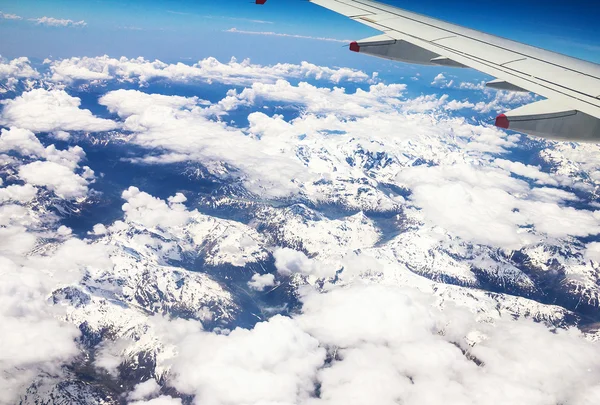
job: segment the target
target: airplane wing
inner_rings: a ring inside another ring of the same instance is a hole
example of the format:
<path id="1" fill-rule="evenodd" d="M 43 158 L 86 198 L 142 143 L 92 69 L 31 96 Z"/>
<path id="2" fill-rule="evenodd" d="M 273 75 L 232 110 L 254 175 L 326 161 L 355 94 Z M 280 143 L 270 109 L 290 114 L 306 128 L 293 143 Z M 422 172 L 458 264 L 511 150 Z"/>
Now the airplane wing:
<path id="1" fill-rule="evenodd" d="M 382 34 L 351 43 L 349 48 L 353 51 L 404 62 L 451 67 L 469 67 L 498 78 L 486 84 L 492 88 L 514 91 L 529 91 L 547 98 L 499 115 L 496 120 L 497 126 L 538 136 L 559 140 L 600 143 L 600 65 L 563 55 L 442 21 L 369 0 L 308 0 L 313 3 L 331 10 L 382 32 Z M 258 4 L 267 0 L 257 0 Z"/>

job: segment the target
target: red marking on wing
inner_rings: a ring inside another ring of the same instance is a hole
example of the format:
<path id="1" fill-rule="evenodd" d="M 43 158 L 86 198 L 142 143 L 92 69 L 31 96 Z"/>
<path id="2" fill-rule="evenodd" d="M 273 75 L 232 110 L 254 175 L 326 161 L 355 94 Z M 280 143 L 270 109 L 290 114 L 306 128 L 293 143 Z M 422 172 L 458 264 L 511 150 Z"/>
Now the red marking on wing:
<path id="1" fill-rule="evenodd" d="M 509 127 L 509 121 L 507 117 L 503 114 L 501 114 L 496 117 L 495 126 L 506 129 L 510 128 Z"/>

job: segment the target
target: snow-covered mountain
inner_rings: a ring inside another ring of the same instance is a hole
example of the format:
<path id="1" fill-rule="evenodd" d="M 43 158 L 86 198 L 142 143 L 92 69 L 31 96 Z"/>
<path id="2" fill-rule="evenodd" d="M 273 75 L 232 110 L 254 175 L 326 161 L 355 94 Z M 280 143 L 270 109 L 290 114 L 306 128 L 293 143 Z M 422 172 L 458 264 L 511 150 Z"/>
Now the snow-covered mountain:
<path id="1" fill-rule="evenodd" d="M 382 380 L 390 398 L 421 398 L 431 380 L 455 383 L 456 391 L 439 388 L 440 399 L 451 392 L 459 403 L 480 403 L 485 386 L 513 387 L 493 394 L 500 402 L 511 392 L 525 392 L 537 401 L 541 392 L 556 403 L 583 403 L 599 392 L 594 379 L 600 369 L 596 347 L 599 298 L 600 164 L 598 146 L 546 142 L 504 133 L 481 122 L 489 108 L 528 101 L 472 86 L 472 95 L 481 97 L 482 106 L 437 94 L 408 96 L 406 84 L 386 84 L 363 72 L 306 65 L 261 66 L 235 60 L 225 65 L 212 58 L 191 66 L 104 57 L 47 61 L 47 72 L 38 72 L 25 60 L 7 61 L 0 125 L 0 236 L 0 321 L 9 327 L 0 336 L 12 356 L 0 356 L 1 403 L 43 404 L 190 403 L 340 403 L 353 386 L 368 385 L 352 395 L 367 395 Z M 531 363 L 530 378 L 517 378 L 506 370 L 523 363 L 522 355 Z M 364 380 L 357 379 L 356 363 L 365 369 Z M 388 392 L 394 386 L 404 386 L 402 393 Z M 576 370 L 566 378 L 558 369 Z M 182 94 L 171 95 L 175 83 Z"/>

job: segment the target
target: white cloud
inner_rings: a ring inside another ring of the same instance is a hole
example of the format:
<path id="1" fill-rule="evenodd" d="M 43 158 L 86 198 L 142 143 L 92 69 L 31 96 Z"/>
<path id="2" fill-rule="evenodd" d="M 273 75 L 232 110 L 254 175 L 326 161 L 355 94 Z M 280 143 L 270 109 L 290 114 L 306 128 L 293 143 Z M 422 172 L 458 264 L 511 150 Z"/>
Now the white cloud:
<path id="1" fill-rule="evenodd" d="M 123 210 L 128 220 L 137 222 L 151 228 L 159 226 L 166 227 L 184 225 L 190 218 L 189 212 L 186 211 L 184 206 L 180 204 L 175 204 L 167 205 L 164 201 L 140 191 L 137 187 L 131 187 L 122 193 L 122 197 L 127 201 L 123 206 Z"/>
<path id="2" fill-rule="evenodd" d="M 596 263 L 600 263 L 600 242 L 592 242 L 587 245 L 586 248 L 584 255 L 587 260 L 592 260 L 598 262 Z"/>
<path id="3" fill-rule="evenodd" d="M 272 21 L 261 20 L 236 17 L 224 16 L 220 16 L 204 15 L 203 18 L 214 19 L 220 19 L 236 21 L 241 21 L 259 24 L 274 24 L 274 22 Z"/>
<path id="4" fill-rule="evenodd" d="M 120 117 L 127 117 L 135 114 L 140 111 L 151 109 L 159 109 L 167 111 L 170 109 L 176 110 L 183 109 L 192 109 L 198 105 L 210 105 L 210 102 L 205 101 L 195 97 L 168 96 L 156 94 L 149 94 L 134 90 L 124 90 L 120 89 L 103 96 L 103 100 L 108 100 L 111 102 L 109 111 L 117 113 Z"/>
<path id="5" fill-rule="evenodd" d="M 0 342 L 4 349 L 0 353 L 0 372 L 3 377 L 0 381 L 0 403 L 15 403 L 20 395 L 38 375 L 48 375 L 61 376 L 61 365 L 80 353 L 75 340 L 81 333 L 76 326 L 56 319 L 64 309 L 48 305 L 48 296 L 56 288 L 80 281 L 84 268 L 106 265 L 107 256 L 104 248 L 90 246 L 80 240 L 70 239 L 62 244 L 57 245 L 53 252 L 47 252 L 43 255 L 31 253 L 27 250 L 17 253 L 14 249 L 10 252 L 16 260 L 6 257 L 7 253 L 0 250 L 1 271 L 0 276 L 0 322 L 3 326 L 0 336 Z M 28 233 L 35 239 L 29 248 L 33 247 L 36 238 L 34 233 Z"/>
<path id="6" fill-rule="evenodd" d="M 61 183 L 56 186 L 57 192 L 69 187 L 69 179 L 83 152 L 78 146 L 65 151 L 58 150 L 52 145 L 45 149 L 30 131 L 17 128 L 3 129 L 0 138 L 0 149 L 4 152 L 17 153 L 30 158 L 52 159 L 63 164 L 47 161 L 37 161 L 22 165 L 21 160 L 10 161 L 8 169 L 24 176 L 29 182 L 23 185 L 15 184 L 0 188 L 0 322 L 3 326 L 0 336 L 0 343 L 4 349 L 0 355 L 0 403 L 7 404 L 19 402 L 19 398 L 32 382 L 42 376 L 50 376 L 61 379 L 63 375 L 62 365 L 70 361 L 81 352 L 76 340 L 80 335 L 79 329 L 73 324 L 64 322 L 65 308 L 59 306 L 53 307 L 48 299 L 55 289 L 79 282 L 86 268 L 106 265 L 107 255 L 103 248 L 93 247 L 72 237 L 71 229 L 63 225 L 56 227 L 56 216 L 47 211 L 47 201 L 35 201 L 37 190 L 32 184 L 46 185 L 47 181 L 40 181 L 40 172 L 54 183 Z M 34 251 L 34 247 L 44 246 L 49 238 L 55 246 L 50 250 Z"/>
<path id="7" fill-rule="evenodd" d="M 13 151 L 23 156 L 36 156 L 41 157 L 46 153 L 45 149 L 34 133 L 28 130 L 14 127 L 8 130 L 2 129 L 0 133 L 0 152 L 5 152 Z"/>
<path id="8" fill-rule="evenodd" d="M 176 193 L 176 195 L 168 198 L 168 202 L 171 204 L 179 204 L 183 203 L 187 201 L 187 199 L 184 194 L 180 193 Z"/>
<path id="9" fill-rule="evenodd" d="M 15 14 L 5 13 L 0 11 L 0 19 L 15 20 L 21 20 L 22 18 L 22 17 Z"/>
<path id="10" fill-rule="evenodd" d="M 58 130 L 60 131 L 55 131 L 51 133 L 50 134 L 51 137 L 58 140 L 64 141 L 68 141 L 71 137 L 70 133 L 65 131 L 62 131 Z"/>
<path id="11" fill-rule="evenodd" d="M 68 237 L 72 235 L 72 229 L 66 226 L 62 225 L 57 229 L 57 235 L 64 237 Z"/>
<path id="12" fill-rule="evenodd" d="M 275 285 L 275 278 L 273 274 L 266 274 L 260 275 L 262 274 L 255 273 L 252 277 L 250 281 L 248 282 L 248 286 L 252 289 L 258 291 L 263 291 L 267 288 Z"/>
<path id="13" fill-rule="evenodd" d="M 81 147 L 77 146 L 70 147 L 66 150 L 59 150 L 52 144 L 44 148 L 40 142 L 31 131 L 13 127 L 9 130 L 2 129 L 0 133 L 0 152 L 16 153 L 26 157 L 30 157 L 45 158 L 46 160 L 60 164 L 73 170 L 78 168 L 78 163 L 85 157 L 85 153 Z M 84 167 L 84 173 L 86 178 L 93 178 L 93 171 L 87 167 Z"/>
<path id="14" fill-rule="evenodd" d="M 158 60 L 150 61 L 140 58 L 131 59 L 125 58 L 116 59 L 104 56 L 92 58 L 87 57 L 79 58 L 73 58 L 50 62 L 50 67 L 53 81 L 70 83 L 75 80 L 113 80 L 138 81 L 142 84 L 154 79 L 164 79 L 177 82 L 188 82 L 199 81 L 208 82 L 215 81 L 231 84 L 251 84 L 258 81 L 263 82 L 274 82 L 278 79 L 286 77 L 299 78 L 313 78 L 319 80 L 327 80 L 337 83 L 343 81 L 365 82 L 371 79 L 365 72 L 347 68 L 332 68 L 319 66 L 306 62 L 299 64 L 291 64 L 281 63 L 271 66 L 265 66 L 253 64 L 248 60 L 238 62 L 234 57 L 227 63 L 222 63 L 212 57 L 206 58 L 191 66 L 182 63 L 172 64 L 164 63 Z"/>
<path id="15" fill-rule="evenodd" d="M 102 224 L 95 224 L 93 228 L 93 234 L 98 235 L 105 235 L 107 232 L 107 228 Z"/>
<path id="16" fill-rule="evenodd" d="M 399 98 L 407 87 L 403 84 L 395 84 L 387 85 L 381 84 L 371 85 L 368 92 L 358 88 L 353 94 L 347 94 L 343 88 L 320 88 L 304 82 L 295 86 L 284 80 L 278 80 L 275 84 L 256 82 L 251 87 L 245 89 L 239 94 L 235 91 L 230 91 L 227 97 L 219 103 L 226 110 L 231 110 L 243 105 L 253 105 L 261 100 L 275 101 L 290 105 L 303 104 L 307 112 L 314 113 L 327 113 L 334 112 L 351 116 L 362 116 L 369 115 L 373 110 L 380 111 L 394 111 L 401 107 L 402 103 Z"/>
<path id="17" fill-rule="evenodd" d="M 600 233 L 600 211 L 578 210 L 560 205 L 565 194 L 555 193 L 550 201 L 529 198 L 532 191 L 526 182 L 511 177 L 509 173 L 503 170 L 463 165 L 453 166 L 419 167 L 407 169 L 398 174 L 397 181 L 412 190 L 411 200 L 423 210 L 424 218 L 431 223 L 443 227 L 452 233 L 475 243 L 487 244 L 512 249 L 550 237 L 555 238 L 564 238 L 568 236 L 588 236 Z"/>
<path id="18" fill-rule="evenodd" d="M 319 339 L 320 343 L 335 350 L 336 360 L 319 371 L 320 397 L 308 403 L 315 404 L 323 403 L 332 404 L 373 402 L 380 403 L 432 404 L 499 403 L 520 403 L 525 397 L 528 403 L 539 404 L 577 401 L 586 395 L 597 398 L 598 392 L 594 374 L 598 373 L 599 356 L 596 345 L 586 341 L 575 330 L 550 332 L 542 325 L 527 321 L 498 320 L 495 325 L 473 324 L 471 314 L 449 307 L 442 312 L 432 308 L 431 298 L 415 291 L 379 286 L 356 286 L 333 290 L 326 294 L 307 294 L 304 299 L 303 313 L 297 320 L 304 330 Z M 566 368 L 572 370 L 576 375 L 561 373 Z M 468 357 L 472 356 L 483 363 L 478 365 Z"/>
<path id="19" fill-rule="evenodd" d="M 68 199 L 74 199 L 83 198 L 87 195 L 88 189 L 88 181 L 79 175 L 75 174 L 72 170 L 67 167 L 57 163 L 48 161 L 38 161 L 21 166 L 18 171 L 20 178 L 29 183 L 36 186 L 43 186 L 54 192 L 60 197 Z"/>
<path id="20" fill-rule="evenodd" d="M 31 79 L 41 77 L 38 71 L 31 67 L 29 59 L 25 57 L 19 57 L 21 58 L 16 58 L 9 61 L 0 61 L 0 80 L 5 80 L 8 82 L 9 79 Z"/>
<path id="21" fill-rule="evenodd" d="M 326 37 L 318 37 L 295 34 L 278 33 L 270 31 L 254 31 L 240 30 L 236 28 L 231 28 L 223 32 L 235 33 L 249 35 L 273 36 L 282 37 L 294 38 L 299 39 L 305 39 L 323 41 L 330 42 L 345 43 L 347 44 L 351 42 L 351 40 L 343 40 L 334 38 Z"/>
<path id="22" fill-rule="evenodd" d="M 5 189 L 0 193 L 6 200 L 18 200 L 23 202 L 31 200 L 35 195 L 35 190 L 31 185 L 44 186 L 53 191 L 60 197 L 68 199 L 76 199 L 85 197 L 88 190 L 87 186 L 94 178 L 94 172 L 87 166 L 83 167 L 81 175 L 74 172 L 80 170 L 79 163 L 85 156 L 85 152 L 78 146 L 71 147 L 67 150 L 58 150 L 53 144 L 45 148 L 33 133 L 28 130 L 14 127 L 9 130 L 2 129 L 0 136 L 0 152 L 16 153 L 26 157 L 41 159 L 24 165 L 13 165 L 18 172 L 20 178 L 25 181 L 31 183 L 24 186 L 12 186 Z"/>
<path id="23" fill-rule="evenodd" d="M 541 171 L 539 166 L 526 165 L 520 162 L 516 162 L 503 159 L 495 159 L 493 163 L 497 166 L 520 176 L 526 177 L 535 180 L 537 184 L 542 184 L 554 186 L 575 186 L 574 181 L 568 177 L 558 174 L 552 174 Z"/>
<path id="24" fill-rule="evenodd" d="M 393 166 L 399 163 L 396 159 L 407 159 L 401 165 L 410 164 L 408 156 L 418 156 L 425 139 L 438 145 L 432 151 L 437 160 L 443 160 L 449 151 L 442 139 L 451 131 L 454 140 L 470 151 L 502 153 L 517 138 L 491 128 L 467 125 L 461 120 L 447 120 L 445 129 L 428 115 L 406 115 L 410 111 L 425 112 L 442 108 L 448 101 L 448 97 L 423 97 L 405 100 L 400 98 L 405 88 L 404 84 L 382 85 L 371 85 L 367 91 L 359 89 L 349 94 L 340 88 L 320 88 L 304 82 L 295 87 L 282 79 L 273 84 L 257 83 L 239 93 L 232 91 L 217 104 L 206 107 L 194 105 L 193 99 L 159 97 L 135 91 L 116 91 L 107 93 L 99 102 L 125 120 L 123 129 L 134 133 L 127 137 L 129 141 L 154 151 L 153 155 L 142 159 L 146 163 L 166 163 L 190 160 L 199 161 L 218 176 L 235 176 L 253 193 L 278 197 L 300 193 L 310 196 L 316 200 L 323 198 L 324 187 L 316 185 L 319 180 L 347 179 L 365 175 L 360 167 L 348 167 L 347 156 L 365 148 L 371 153 L 387 153 Z M 223 115 L 229 110 L 243 106 L 251 107 L 260 104 L 261 100 L 277 102 L 283 105 L 303 105 L 308 113 L 288 122 L 278 115 L 270 117 L 260 111 L 248 115 L 249 129 L 239 129 L 211 119 L 214 114 Z M 371 198 L 380 204 L 389 197 L 374 192 L 362 194 L 361 199 Z M 361 188 L 359 184 L 346 181 L 339 186 L 352 189 L 355 196 Z M 300 150 L 309 151 L 311 158 L 307 161 L 299 154 Z M 326 136 L 329 131 L 338 131 L 341 136 Z M 322 141 L 328 144 L 325 157 L 322 148 Z M 232 171 L 223 167 L 223 162 L 238 170 Z M 406 155 L 407 148 L 414 150 Z M 380 146 L 385 142 L 386 148 Z"/>
<path id="25" fill-rule="evenodd" d="M 143 401 L 138 401 L 130 402 L 129 405 L 182 405 L 182 400 L 178 398 L 174 398 L 170 396 L 160 396 L 146 401 L 142 400 Z"/>
<path id="26" fill-rule="evenodd" d="M 433 80 L 431 83 L 431 85 L 439 87 L 450 87 L 453 85 L 453 81 L 448 82 L 447 78 L 446 77 L 443 73 L 439 73 Z"/>
<path id="27" fill-rule="evenodd" d="M 453 111 L 468 108 L 470 109 L 476 106 L 471 102 L 465 101 L 460 102 L 456 100 L 453 100 L 449 102 L 444 106 L 445 109 Z"/>
<path id="28" fill-rule="evenodd" d="M 211 333 L 190 334 L 177 344 L 180 355 L 174 360 L 172 369 L 174 376 L 172 382 L 178 390 L 195 395 L 195 402 L 217 404 L 299 403 L 307 400 L 314 390 L 314 382 L 317 368 L 322 365 L 325 358 L 325 350 L 319 346 L 319 342 L 298 327 L 293 320 L 280 316 L 275 316 L 267 322 L 257 324 L 253 330 L 235 329 L 228 335 L 218 335 Z"/>
<path id="29" fill-rule="evenodd" d="M 41 25 L 55 27 L 82 27 L 88 24 L 83 20 L 78 21 L 74 21 L 69 19 L 56 19 L 58 18 L 44 16 L 39 18 L 29 19 L 31 21 L 36 22 L 36 24 Z"/>
<path id="30" fill-rule="evenodd" d="M 274 251 L 273 254 L 278 273 L 282 275 L 287 276 L 294 274 L 300 274 L 309 275 L 317 273 L 318 271 L 317 263 L 306 256 L 303 252 L 288 248 L 279 248 Z"/>
<path id="31" fill-rule="evenodd" d="M 457 86 L 461 89 L 474 90 L 480 90 L 482 91 L 488 89 L 485 85 L 486 81 L 482 81 L 477 83 L 467 82 L 461 82 L 459 86 Z"/>
<path id="32" fill-rule="evenodd" d="M 536 96 L 532 93 L 526 93 L 490 90 L 486 90 L 485 93 L 492 99 L 486 102 L 484 101 L 476 103 L 475 110 L 484 113 L 503 111 L 522 105 L 530 103 L 536 100 Z"/>
<path id="33" fill-rule="evenodd" d="M 152 96 L 133 91 L 111 92 L 101 98 L 100 103 L 107 106 L 109 110 L 125 118 L 124 129 L 135 132 L 132 141 L 142 146 L 165 151 L 165 155 L 158 160 L 162 162 L 188 160 L 199 160 L 206 164 L 213 162 L 226 161 L 243 169 L 247 178 L 249 188 L 268 191 L 276 195 L 287 194 L 296 187 L 289 180 L 294 177 L 300 178 L 305 177 L 301 164 L 289 162 L 279 147 L 261 147 L 259 140 L 248 137 L 240 130 L 228 127 L 223 123 L 210 120 L 205 117 L 206 113 L 201 108 L 182 109 L 158 105 L 147 108 L 138 108 L 135 112 L 128 107 L 135 108 L 136 104 L 124 100 L 131 97 L 137 100 L 141 97 L 152 99 Z M 280 161 L 279 172 L 264 172 L 264 166 Z M 277 187 L 269 187 L 272 183 Z"/>
<path id="34" fill-rule="evenodd" d="M 37 193 L 37 189 L 30 184 L 26 184 L 24 185 L 11 185 L 4 188 L 0 187 L 0 203 L 11 201 L 15 202 L 26 203 L 30 201 L 35 197 Z"/>
<path id="35" fill-rule="evenodd" d="M 442 75 L 438 75 L 431 84 L 444 88 L 455 88 L 463 90 L 471 90 L 476 91 L 484 96 L 484 101 L 480 101 L 469 107 L 481 113 L 493 113 L 504 112 L 522 105 L 530 103 L 536 100 L 537 96 L 532 93 L 516 92 L 497 90 L 486 87 L 485 81 L 475 83 L 471 82 L 462 82 L 457 85 L 453 81 L 447 82 L 446 78 Z"/>
<path id="36" fill-rule="evenodd" d="M 88 131 L 92 132 L 107 131 L 119 127 L 116 123 L 110 120 L 95 117 L 89 110 L 80 109 L 81 100 L 68 94 L 62 90 L 52 90 L 36 89 L 24 93 L 13 100 L 2 100 L 3 108 L 0 117 L 0 124 L 7 126 L 14 126 L 27 129 L 36 132 L 69 131 Z"/>
<path id="37" fill-rule="evenodd" d="M 477 323 L 469 311 L 448 304 L 443 310 L 436 308 L 433 296 L 414 289 L 356 283 L 345 287 L 334 287 L 321 293 L 309 288 L 304 289 L 302 313 L 290 319 L 278 316 L 257 324 L 252 330 L 237 329 L 228 334 L 164 329 L 162 338 L 174 345 L 176 351 L 169 383 L 182 393 L 193 395 L 195 403 L 230 404 L 254 404 L 275 403 L 317 405 L 367 403 L 450 404 L 480 403 L 489 400 L 494 403 L 519 403 L 525 398 L 531 404 L 564 403 L 584 404 L 598 399 L 600 392 L 597 380 L 600 370 L 599 344 L 586 341 L 576 329 L 551 331 L 542 324 L 523 320 L 499 319 L 492 323 Z"/>
<path id="38" fill-rule="evenodd" d="M 142 400 L 157 396 L 160 391 L 160 387 L 154 379 L 150 379 L 142 383 L 140 383 L 135 386 L 133 391 L 128 394 L 128 398 L 131 400 Z"/>

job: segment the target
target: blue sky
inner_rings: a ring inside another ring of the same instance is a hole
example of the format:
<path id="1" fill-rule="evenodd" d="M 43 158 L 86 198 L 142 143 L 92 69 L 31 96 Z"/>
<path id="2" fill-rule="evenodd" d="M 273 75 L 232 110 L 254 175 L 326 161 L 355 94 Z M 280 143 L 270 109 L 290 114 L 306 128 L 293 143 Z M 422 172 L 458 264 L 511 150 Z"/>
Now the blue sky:
<path id="1" fill-rule="evenodd" d="M 376 62 L 347 51 L 342 43 L 282 37 L 249 35 L 223 32 L 232 28 L 248 31 L 264 31 L 341 39 L 358 39 L 376 34 L 373 30 L 317 6 L 301 0 L 269 0 L 265 6 L 256 6 L 249 0 L 210 1 L 202 0 L 88 0 L 0 0 L 0 11 L 21 16 L 21 20 L 0 19 L 0 55 L 6 57 L 27 56 L 32 58 L 109 55 L 118 56 L 157 58 L 167 61 L 195 60 L 208 56 L 215 56 L 222 59 L 250 57 L 256 63 L 295 62 L 307 60 L 315 63 L 345 65 L 356 67 L 372 68 Z M 390 4 L 467 26 L 596 62 L 600 62 L 600 35 L 596 18 L 600 13 L 600 3 L 591 1 L 573 0 L 561 2 L 537 0 L 505 0 L 501 2 L 465 0 L 444 1 L 436 0 L 386 0 Z M 44 16 L 75 21 L 83 20 L 88 24 L 84 27 L 50 27 L 37 25 L 27 19 Z"/>

